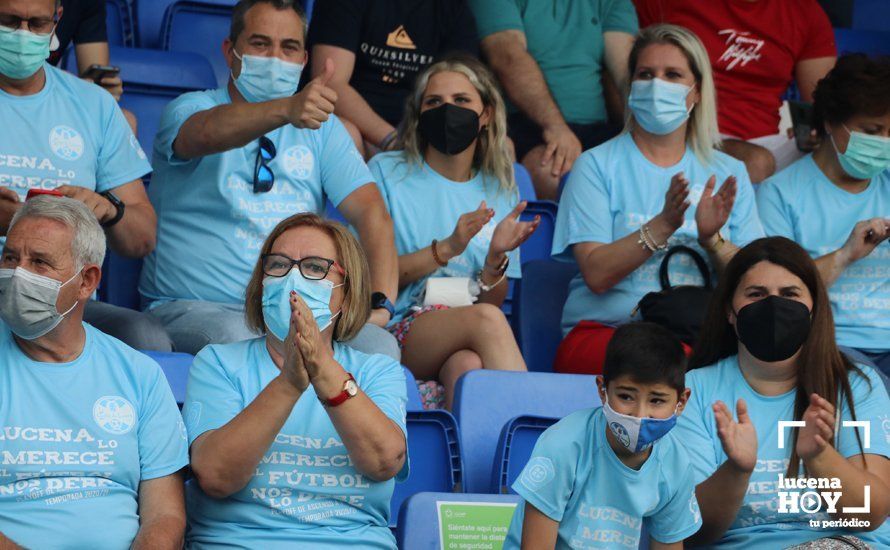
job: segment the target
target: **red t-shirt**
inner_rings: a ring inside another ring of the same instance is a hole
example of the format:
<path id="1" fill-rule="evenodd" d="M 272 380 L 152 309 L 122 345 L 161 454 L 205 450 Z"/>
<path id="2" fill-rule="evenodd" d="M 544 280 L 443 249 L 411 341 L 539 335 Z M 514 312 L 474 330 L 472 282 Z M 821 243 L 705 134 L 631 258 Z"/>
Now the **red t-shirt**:
<path id="1" fill-rule="evenodd" d="M 794 78 L 794 68 L 800 60 L 836 56 L 833 28 L 816 0 L 635 0 L 641 27 L 666 22 L 686 27 L 698 35 L 708 52 L 713 70 L 717 92 L 719 128 L 722 134 L 748 139 L 777 133 L 782 96 Z"/>

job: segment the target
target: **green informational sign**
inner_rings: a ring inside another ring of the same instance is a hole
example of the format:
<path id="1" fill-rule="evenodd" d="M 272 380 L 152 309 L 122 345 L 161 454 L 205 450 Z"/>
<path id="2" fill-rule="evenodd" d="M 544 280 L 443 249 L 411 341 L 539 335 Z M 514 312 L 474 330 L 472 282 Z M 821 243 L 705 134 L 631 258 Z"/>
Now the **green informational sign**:
<path id="1" fill-rule="evenodd" d="M 487 503 L 447 502 L 437 502 L 439 522 L 440 546 L 441 550 L 502 550 L 504 542 L 516 505 L 515 503 Z"/>

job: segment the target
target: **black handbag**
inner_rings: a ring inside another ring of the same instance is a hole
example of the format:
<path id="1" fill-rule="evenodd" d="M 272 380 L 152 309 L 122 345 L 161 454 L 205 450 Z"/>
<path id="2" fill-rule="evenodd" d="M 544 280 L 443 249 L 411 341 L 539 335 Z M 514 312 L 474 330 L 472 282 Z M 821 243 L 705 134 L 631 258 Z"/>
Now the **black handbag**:
<path id="1" fill-rule="evenodd" d="M 667 328 L 685 343 L 693 346 L 696 342 L 706 314 L 709 301 L 713 292 L 710 271 L 704 258 L 695 250 L 687 246 L 677 245 L 669 249 L 661 263 L 659 271 L 659 277 L 662 291 L 648 293 L 641 299 L 637 307 L 644 321 L 654 322 Z M 668 268 L 671 258 L 679 252 L 692 258 L 704 280 L 704 286 L 685 285 L 672 286 L 669 279 Z"/>

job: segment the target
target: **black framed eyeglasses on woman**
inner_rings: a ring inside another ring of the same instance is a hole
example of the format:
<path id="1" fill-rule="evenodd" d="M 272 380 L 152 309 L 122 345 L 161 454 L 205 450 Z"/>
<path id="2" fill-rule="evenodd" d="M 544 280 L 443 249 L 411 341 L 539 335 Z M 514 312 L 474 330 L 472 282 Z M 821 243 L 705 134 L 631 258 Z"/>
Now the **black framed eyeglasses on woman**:
<path id="1" fill-rule="evenodd" d="M 335 260 L 314 256 L 310 256 L 295 260 L 284 255 L 271 253 L 263 256 L 262 261 L 263 273 L 268 276 L 273 277 L 282 277 L 287 275 L 295 265 L 299 267 L 299 271 L 304 278 L 310 280 L 320 280 L 325 278 L 328 274 L 332 266 L 335 267 L 337 272 L 344 276 L 347 275 L 345 271 Z"/>

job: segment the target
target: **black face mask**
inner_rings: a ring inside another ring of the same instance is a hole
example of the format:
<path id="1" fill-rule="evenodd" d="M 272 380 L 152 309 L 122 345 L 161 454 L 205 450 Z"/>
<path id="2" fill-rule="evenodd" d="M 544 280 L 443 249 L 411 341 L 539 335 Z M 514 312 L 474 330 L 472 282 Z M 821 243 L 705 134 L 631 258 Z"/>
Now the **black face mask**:
<path id="1" fill-rule="evenodd" d="M 479 115 L 473 110 L 446 103 L 441 106 L 422 112 L 419 119 L 419 131 L 422 137 L 438 151 L 447 155 L 454 155 L 462 152 L 470 146 L 479 134 Z"/>
<path id="2" fill-rule="evenodd" d="M 797 301 L 776 296 L 770 296 L 764 299 L 749 304 L 741 309 L 736 315 L 736 331 L 741 342 L 755 358 L 765 362 L 776 362 L 788 359 L 798 351 L 809 335 L 811 323 L 809 308 Z"/>

